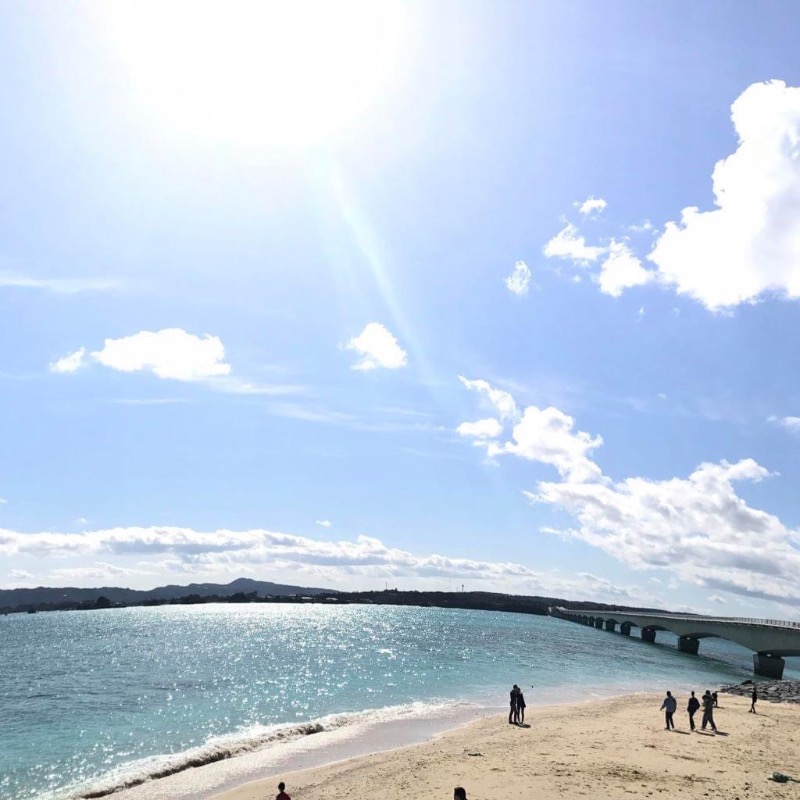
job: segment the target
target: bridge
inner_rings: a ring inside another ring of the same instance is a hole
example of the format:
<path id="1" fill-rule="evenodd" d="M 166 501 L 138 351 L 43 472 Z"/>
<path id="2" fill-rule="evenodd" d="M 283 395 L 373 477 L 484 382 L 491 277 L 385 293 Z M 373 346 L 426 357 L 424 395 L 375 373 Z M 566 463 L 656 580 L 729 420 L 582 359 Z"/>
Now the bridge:
<path id="1" fill-rule="evenodd" d="M 717 637 L 737 643 L 753 651 L 754 674 L 775 679 L 782 679 L 785 664 L 784 657 L 800 656 L 800 622 L 743 618 L 710 617 L 690 614 L 675 614 L 667 612 L 643 613 L 613 610 L 579 610 L 554 607 L 549 610 L 552 616 L 608 631 L 615 631 L 618 625 L 621 634 L 629 637 L 632 627 L 640 628 L 642 641 L 655 643 L 657 631 L 670 631 L 678 637 L 678 650 L 685 653 L 698 654 L 700 640 L 709 637 Z"/>

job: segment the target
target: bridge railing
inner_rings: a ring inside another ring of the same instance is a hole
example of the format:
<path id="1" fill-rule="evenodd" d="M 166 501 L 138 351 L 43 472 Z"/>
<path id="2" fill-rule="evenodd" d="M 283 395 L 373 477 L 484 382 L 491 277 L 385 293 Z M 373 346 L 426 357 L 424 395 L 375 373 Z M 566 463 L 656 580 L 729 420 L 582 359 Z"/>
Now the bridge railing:
<path id="1" fill-rule="evenodd" d="M 594 615 L 610 616 L 611 615 L 628 614 L 632 617 L 640 616 L 663 617 L 668 617 L 680 620 L 701 620 L 705 622 L 734 623 L 744 624 L 767 625 L 778 627 L 800 629 L 800 621 L 765 619 L 737 617 L 707 617 L 702 615 L 684 614 L 673 612 L 663 612 L 651 614 L 644 612 L 623 612 L 612 610 L 581 610 L 561 608 L 556 608 L 560 612 L 579 616 Z"/>

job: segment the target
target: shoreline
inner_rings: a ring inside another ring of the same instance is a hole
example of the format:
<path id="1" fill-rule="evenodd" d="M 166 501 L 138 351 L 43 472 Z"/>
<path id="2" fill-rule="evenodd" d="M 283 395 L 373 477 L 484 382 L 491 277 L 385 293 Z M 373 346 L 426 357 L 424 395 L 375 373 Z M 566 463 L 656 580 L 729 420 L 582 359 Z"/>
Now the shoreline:
<path id="1" fill-rule="evenodd" d="M 465 786 L 470 800 L 490 800 L 502 792 L 506 798 L 555 800 L 565 796 L 589 795 L 612 800 L 679 790 L 682 797 L 774 798 L 776 784 L 768 779 L 776 771 L 800 778 L 800 705 L 764 703 L 757 714 L 748 714 L 749 700 L 732 695 L 720 695 L 720 707 L 714 712 L 719 733 L 689 731 L 684 696 L 680 695 L 675 731 L 664 731 L 664 715 L 659 710 L 662 694 L 647 694 L 542 706 L 529 706 L 528 727 L 509 726 L 505 714 L 494 714 L 436 734 L 428 741 L 393 748 L 309 768 L 268 774 L 210 796 L 214 800 L 263 800 L 277 794 L 277 781 L 286 781 L 288 793 L 297 800 L 322 800 L 383 794 L 395 798 L 409 793 L 449 799 L 455 785 Z"/>
<path id="2" fill-rule="evenodd" d="M 155 757 L 132 782 L 110 773 L 105 782 L 97 783 L 89 790 L 71 795 L 70 800 L 98 797 L 126 800 L 209 800 L 268 774 L 277 774 L 321 768 L 337 763 L 429 742 L 473 722 L 507 712 L 504 707 L 484 697 L 471 700 L 444 701 L 435 703 L 417 702 L 408 705 L 332 715 L 302 723 L 277 725 L 264 737 L 263 733 L 257 736 L 266 743 L 240 746 L 246 739 L 222 737 L 203 746 L 207 752 L 204 761 L 194 749 L 176 755 L 187 763 L 179 769 L 171 769 L 154 779 L 153 772 L 174 761 L 177 756 Z M 577 707 L 628 697 L 642 697 L 649 693 L 641 689 L 598 685 L 570 691 L 566 700 L 549 701 L 561 690 L 539 688 L 528 694 L 528 711 L 533 714 L 550 708 Z M 297 729 L 306 729 L 307 735 L 290 735 Z"/>
<path id="3" fill-rule="evenodd" d="M 209 764 L 114 793 L 111 797 L 121 800 L 259 800 L 277 795 L 277 782 L 283 779 L 294 800 L 311 800 L 375 794 L 376 780 L 385 783 L 389 796 L 412 792 L 451 798 L 453 785 L 466 785 L 470 799 L 495 796 L 500 786 L 509 797 L 556 797 L 586 793 L 564 785 L 559 792 L 547 794 L 569 770 L 590 780 L 598 797 L 618 798 L 655 793 L 721 782 L 719 797 L 755 798 L 752 785 L 757 781 L 774 788 L 766 779 L 776 770 L 800 778 L 800 732 L 800 705 L 759 702 L 757 715 L 748 714 L 749 699 L 721 693 L 716 719 L 720 734 L 689 733 L 685 709 L 688 693 L 677 692 L 676 732 L 663 731 L 662 694 L 640 693 L 551 704 L 529 702 L 526 729 L 509 725 L 501 708 L 461 704 L 440 715 L 379 721 L 364 727 L 335 730 Z M 683 782 L 678 786 L 658 778 L 676 768 Z M 688 796 L 703 800 L 716 794 L 707 789 Z M 408 775 L 416 775 L 421 787 L 408 783 Z M 733 784 L 716 776 L 721 773 L 735 778 Z M 647 765 L 654 761 L 666 765 L 656 770 Z M 518 765 L 509 771 L 507 761 Z"/>

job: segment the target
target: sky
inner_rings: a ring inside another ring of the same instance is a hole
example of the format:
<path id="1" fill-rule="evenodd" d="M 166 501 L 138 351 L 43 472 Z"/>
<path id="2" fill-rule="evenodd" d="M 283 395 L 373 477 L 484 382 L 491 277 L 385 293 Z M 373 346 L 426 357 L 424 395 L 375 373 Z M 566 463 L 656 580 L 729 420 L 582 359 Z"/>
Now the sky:
<path id="1" fill-rule="evenodd" d="M 323 3 L 0 2 L 0 586 L 152 586 L 245 577 L 337 589 L 485 590 L 753 617 L 800 619 L 800 350 L 800 63 L 796 54 L 797 3 L 485 2 Z"/>

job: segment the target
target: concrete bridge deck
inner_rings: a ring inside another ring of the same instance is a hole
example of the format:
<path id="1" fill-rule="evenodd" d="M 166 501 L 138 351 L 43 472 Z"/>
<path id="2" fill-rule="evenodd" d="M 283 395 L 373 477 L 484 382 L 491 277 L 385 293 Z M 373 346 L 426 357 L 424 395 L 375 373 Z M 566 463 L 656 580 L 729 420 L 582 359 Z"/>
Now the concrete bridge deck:
<path id="1" fill-rule="evenodd" d="M 722 638 L 739 644 L 753 651 L 754 674 L 781 680 L 785 664 L 784 657 L 800 656 L 800 622 L 743 618 L 710 617 L 690 614 L 675 614 L 667 612 L 647 613 L 597 609 L 579 610 L 556 607 L 551 609 L 552 616 L 611 631 L 619 626 L 621 635 L 629 635 L 632 627 L 640 627 L 642 640 L 655 643 L 657 630 L 667 630 L 678 636 L 678 649 L 682 652 L 698 654 L 700 639 L 711 637 Z"/>

